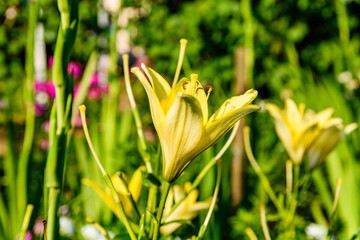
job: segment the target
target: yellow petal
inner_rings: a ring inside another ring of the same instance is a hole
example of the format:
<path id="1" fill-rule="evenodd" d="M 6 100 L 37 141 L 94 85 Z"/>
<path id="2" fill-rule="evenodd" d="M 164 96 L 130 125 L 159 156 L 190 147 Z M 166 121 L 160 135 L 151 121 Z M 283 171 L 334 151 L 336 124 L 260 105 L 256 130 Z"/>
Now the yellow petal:
<path id="1" fill-rule="evenodd" d="M 153 89 L 161 104 L 165 101 L 167 97 L 170 93 L 171 92 L 171 88 L 167 81 L 159 74 L 157 72 L 150 68 L 145 66 L 146 65 L 142 64 L 142 68 L 145 72 L 147 76 L 151 81 Z"/>
<path id="2" fill-rule="evenodd" d="M 206 94 L 203 88 L 201 83 L 197 80 L 197 76 L 196 74 L 192 74 L 190 80 L 186 78 L 182 78 L 171 91 L 169 94 L 165 104 L 164 103 L 163 107 L 165 114 L 170 108 L 175 100 L 176 96 L 178 92 L 195 97 L 199 102 L 200 103 L 203 114 L 203 120 L 204 124 L 207 122 L 208 118 L 208 106 Z"/>
<path id="3" fill-rule="evenodd" d="M 341 121 L 338 121 L 335 117 L 334 121 L 328 120 L 333 123 L 327 125 L 327 127 L 319 131 L 318 135 L 316 137 L 315 141 L 311 145 L 308 151 L 309 160 L 308 163 L 308 169 L 311 170 L 318 166 L 323 162 L 326 157 L 336 146 L 343 138 L 343 137 L 351 132 L 357 128 L 357 124 L 353 123 L 348 125 L 344 128 L 342 125 Z"/>
<path id="4" fill-rule="evenodd" d="M 242 108 L 250 103 L 256 98 L 258 93 L 256 90 L 251 89 L 244 93 L 245 94 L 239 96 L 233 97 L 224 102 L 218 110 L 213 114 L 209 120 L 209 122 L 215 121 L 216 120 L 229 113 L 237 110 Z"/>
<path id="5" fill-rule="evenodd" d="M 301 162 L 305 150 L 305 146 L 301 144 L 302 142 L 297 140 L 298 137 L 292 129 L 290 123 L 287 118 L 288 114 L 286 111 L 286 117 L 277 106 L 273 104 L 267 104 L 267 109 L 274 120 L 276 132 L 284 146 L 289 156 L 294 163 L 298 164 Z M 289 111 L 294 111 L 292 104 L 289 100 L 288 103 L 288 109 L 292 109 Z M 295 120 L 290 120 L 293 121 Z"/>
<path id="6" fill-rule="evenodd" d="M 357 127 L 358 129 L 358 125 L 357 123 L 353 123 L 348 125 L 347 125 L 344 130 L 344 132 L 346 135 L 350 133 L 356 129 Z"/>
<path id="7" fill-rule="evenodd" d="M 335 125 L 323 130 L 318 134 L 318 135 L 315 140 L 311 145 L 308 151 L 309 158 L 308 167 L 310 170 L 322 163 L 323 161 L 326 157 L 335 147 L 341 139 L 340 137 L 341 133 L 341 129 L 337 128 L 339 127 Z"/>
<path id="8" fill-rule="evenodd" d="M 137 202 L 140 196 L 141 191 L 143 182 L 142 183 L 142 179 L 141 172 L 146 170 L 146 168 L 145 166 L 141 166 L 134 172 L 132 176 L 128 186 L 129 190 L 132 195 L 132 196 L 136 203 Z"/>
<path id="9" fill-rule="evenodd" d="M 205 132 L 202 137 L 201 141 L 199 144 L 198 150 L 201 152 L 207 148 L 214 144 L 230 130 L 235 124 L 239 119 L 251 113 L 260 109 L 260 106 L 256 105 L 244 105 L 240 108 L 233 108 L 230 110 L 224 110 L 224 114 L 221 115 L 221 117 L 211 117 L 210 121 L 206 125 L 204 130 Z"/>
<path id="10" fill-rule="evenodd" d="M 125 183 L 121 180 L 119 175 L 115 174 L 112 174 L 110 177 L 116 191 L 117 192 L 123 195 L 126 195 L 127 192 Z"/>
<path id="11" fill-rule="evenodd" d="M 178 177 L 194 157 L 192 152 L 197 148 L 203 129 L 203 119 L 201 107 L 199 101 L 195 98 L 191 96 L 179 93 L 178 94 L 172 106 L 167 113 L 162 128 L 163 136 L 160 140 L 162 146 L 164 162 L 163 167 L 163 176 L 166 181 L 171 182 Z"/>
<path id="12" fill-rule="evenodd" d="M 111 194 L 109 194 L 103 190 L 103 189 L 100 185 L 93 181 L 85 178 L 86 179 L 82 179 L 81 182 L 86 185 L 93 189 L 113 212 L 113 213 L 117 215 L 117 210 L 115 202 Z"/>
<path id="13" fill-rule="evenodd" d="M 152 118 L 154 123 L 154 125 L 159 135 L 161 135 L 161 131 L 159 131 L 161 125 L 165 117 L 165 115 L 158 98 L 149 82 L 140 70 L 140 69 L 136 67 L 131 69 L 132 73 L 134 73 L 138 78 L 142 84 L 145 89 L 148 96 L 150 105 Z"/>

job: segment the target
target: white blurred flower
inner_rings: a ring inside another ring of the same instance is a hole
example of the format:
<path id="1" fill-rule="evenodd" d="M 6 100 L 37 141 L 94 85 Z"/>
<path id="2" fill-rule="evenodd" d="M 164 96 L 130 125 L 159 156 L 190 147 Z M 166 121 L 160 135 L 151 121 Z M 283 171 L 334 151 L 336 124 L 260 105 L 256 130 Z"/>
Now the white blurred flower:
<path id="1" fill-rule="evenodd" d="M 84 226 L 83 226 L 80 231 L 81 231 L 81 236 L 82 234 L 83 239 L 88 240 L 106 240 L 106 239 L 96 227 L 92 224 L 88 224 Z M 115 234 L 111 232 L 108 232 L 108 235 L 112 240 L 115 236 Z"/>
<path id="2" fill-rule="evenodd" d="M 351 72 L 350 71 L 346 71 L 341 73 L 338 75 L 338 82 L 345 84 L 350 81 L 353 77 Z"/>
<path id="3" fill-rule="evenodd" d="M 328 230 L 325 226 L 313 223 L 312 223 L 308 225 L 305 230 L 306 234 L 309 237 L 307 238 L 319 240 L 325 238 L 327 235 Z"/>
<path id="4" fill-rule="evenodd" d="M 103 0 L 103 5 L 105 10 L 109 12 L 110 14 L 114 14 L 118 12 L 120 8 L 121 4 L 121 0 Z"/>
<path id="5" fill-rule="evenodd" d="M 60 220 L 60 234 L 63 236 L 70 237 L 74 236 L 75 232 L 75 229 L 73 221 L 69 218 L 67 217 L 61 216 L 59 220 Z"/>
<path id="6" fill-rule="evenodd" d="M 125 53 L 130 52 L 130 36 L 128 31 L 124 30 L 119 30 L 117 33 L 116 44 L 116 48 L 119 53 Z"/>

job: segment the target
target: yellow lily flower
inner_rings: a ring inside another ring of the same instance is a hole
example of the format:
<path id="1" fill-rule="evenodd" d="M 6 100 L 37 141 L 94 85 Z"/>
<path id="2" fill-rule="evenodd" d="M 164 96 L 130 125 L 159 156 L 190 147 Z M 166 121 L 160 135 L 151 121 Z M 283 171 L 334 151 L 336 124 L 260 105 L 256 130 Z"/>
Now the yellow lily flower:
<path id="1" fill-rule="evenodd" d="M 305 112 L 305 104 L 300 104 L 298 108 L 294 101 L 288 98 L 285 102 L 285 108 L 283 112 L 277 105 L 271 104 L 267 104 L 266 106 L 270 114 L 273 118 L 275 125 L 276 131 L 287 152 L 294 164 L 300 164 L 307 148 L 311 143 L 313 139 L 314 135 L 314 131 L 316 128 L 317 121 L 312 116 L 314 112 L 308 111 Z"/>
<path id="2" fill-rule="evenodd" d="M 308 157 L 309 157 L 307 166 L 308 170 L 311 170 L 318 166 L 323 162 L 326 157 L 337 145 L 345 136 L 355 130 L 359 126 L 355 123 L 350 124 L 344 127 L 343 122 L 342 124 L 342 119 L 338 118 L 330 118 L 326 119 L 318 125 L 318 130 L 317 135 L 315 139 L 309 148 L 308 153 Z"/>
<path id="3" fill-rule="evenodd" d="M 174 185 L 172 189 L 170 189 L 169 194 L 166 201 L 164 212 L 164 216 L 168 216 L 164 219 L 164 223 L 170 222 L 178 220 L 191 220 L 197 216 L 201 210 L 208 209 L 211 203 L 212 197 L 211 197 L 205 201 L 196 202 L 196 201 L 200 192 L 196 189 L 192 190 L 189 194 L 177 208 L 169 215 L 171 208 L 177 201 L 183 197 L 187 190 L 191 188 L 191 182 L 186 182 L 184 186 Z M 175 230 L 181 226 L 181 223 L 175 222 L 161 226 L 160 231 L 162 235 L 168 235 L 172 234 Z"/>
<path id="4" fill-rule="evenodd" d="M 312 169 L 320 164 L 329 153 L 345 135 L 354 130 L 358 125 L 354 123 L 344 127 L 340 118 L 331 118 L 333 111 L 332 107 L 316 113 L 311 110 L 305 111 L 305 105 L 303 104 L 296 105 L 294 101 L 290 99 L 286 99 L 285 104 L 285 108 L 282 112 L 280 108 L 273 104 L 267 104 L 267 108 L 271 116 L 273 117 L 277 134 L 294 164 L 301 164 L 306 153 L 309 156 L 308 169 Z"/>
<path id="5" fill-rule="evenodd" d="M 133 207 L 128 197 L 127 187 L 136 203 L 139 199 L 143 183 L 142 181 L 141 172 L 146 170 L 145 166 L 141 166 L 134 172 L 127 186 L 124 183 L 117 174 L 113 174 L 110 176 L 115 188 L 116 192 L 118 192 L 119 196 L 124 208 L 126 214 L 131 217 L 133 216 Z M 103 189 L 101 185 L 92 180 L 84 178 L 86 179 L 82 179 L 82 183 L 92 188 L 101 198 L 108 206 L 113 212 L 113 213 L 119 217 L 119 214 L 117 210 L 116 204 L 112 195 L 109 189 Z"/>
<path id="6" fill-rule="evenodd" d="M 249 104 L 257 97 L 257 91 L 251 90 L 240 96 L 233 97 L 225 101 L 219 109 L 208 120 L 208 105 L 207 101 L 208 97 L 199 81 L 197 74 L 192 74 L 190 80 L 186 78 L 181 79 L 173 89 L 163 77 L 152 69 L 142 65 L 142 67 L 147 77 L 141 72 L 139 68 L 132 68 L 131 71 L 135 74 L 142 84 L 146 91 L 149 99 L 152 118 L 161 143 L 163 156 L 163 176 L 166 181 L 171 182 L 175 181 L 196 156 L 214 144 L 231 129 L 238 120 L 249 113 L 259 110 L 259 106 Z"/>

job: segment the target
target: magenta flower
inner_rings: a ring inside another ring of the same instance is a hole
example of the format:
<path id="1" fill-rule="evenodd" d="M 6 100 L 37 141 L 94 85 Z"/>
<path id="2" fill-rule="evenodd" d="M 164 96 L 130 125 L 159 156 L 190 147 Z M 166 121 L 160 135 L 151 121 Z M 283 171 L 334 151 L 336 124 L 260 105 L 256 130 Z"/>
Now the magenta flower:
<path id="1" fill-rule="evenodd" d="M 73 74 L 73 78 L 76 79 L 78 79 L 82 74 L 82 68 L 80 64 L 75 62 L 70 62 L 68 66 L 68 75 L 69 75 Z"/>
<path id="2" fill-rule="evenodd" d="M 68 66 L 68 75 L 69 75 L 73 74 L 73 78 L 76 79 L 78 79 L 82 74 L 82 68 L 80 64 L 75 62 L 70 62 Z M 48 65 L 51 70 L 53 68 L 54 56 L 50 56 L 48 60 Z"/>
<path id="3" fill-rule="evenodd" d="M 92 77 L 92 78 L 87 95 L 88 98 L 92 100 L 100 100 L 103 95 L 104 94 L 108 92 L 109 88 L 109 86 L 107 82 L 101 82 L 99 79 L 99 75 L 98 73 L 94 73 Z M 80 84 L 76 84 L 74 87 L 74 97 L 76 97 L 78 91 L 79 85 Z"/>
<path id="4" fill-rule="evenodd" d="M 30 231 L 27 231 L 27 232 L 24 239 L 27 240 L 32 240 L 33 237 Z"/>
<path id="5" fill-rule="evenodd" d="M 50 56 L 48 60 L 48 65 L 51 70 L 53 67 L 54 56 Z"/>

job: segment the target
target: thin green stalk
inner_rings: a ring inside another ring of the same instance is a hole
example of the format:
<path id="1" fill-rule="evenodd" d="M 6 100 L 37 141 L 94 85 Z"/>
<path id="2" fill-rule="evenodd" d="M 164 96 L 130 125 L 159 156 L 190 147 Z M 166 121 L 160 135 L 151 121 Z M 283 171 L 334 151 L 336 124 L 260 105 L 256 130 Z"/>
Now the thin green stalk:
<path id="1" fill-rule="evenodd" d="M 103 140 L 105 148 L 105 152 L 104 165 L 105 169 L 109 170 L 113 169 L 116 157 L 115 158 L 114 154 L 116 147 L 117 120 L 118 104 L 118 98 L 120 91 L 120 86 L 118 82 L 118 53 L 116 49 L 116 38 L 118 26 L 117 21 L 119 12 L 117 12 L 111 16 L 111 24 L 109 40 L 109 55 L 110 59 L 109 66 L 109 92 L 104 100 L 104 112 L 102 121 L 103 121 L 105 127 L 103 135 Z"/>
<path id="2" fill-rule="evenodd" d="M 81 79 L 79 87 L 77 93 L 76 97 L 74 98 L 73 105 L 73 110 L 71 122 L 71 125 L 74 126 L 76 121 L 77 114 L 78 108 L 84 101 L 86 97 L 91 84 L 92 77 L 96 70 L 97 61 L 98 57 L 98 53 L 97 51 L 93 51 L 90 56 L 85 68 L 84 73 Z"/>
<path id="3" fill-rule="evenodd" d="M 220 188 L 221 174 L 222 161 L 220 160 L 218 161 L 217 162 L 217 178 L 214 192 L 211 204 L 205 219 L 203 225 L 202 225 L 198 234 L 197 239 L 198 240 L 202 239 L 207 229 L 210 219 L 215 207 L 219 191 Z"/>
<path id="4" fill-rule="evenodd" d="M 262 184 L 265 191 L 281 216 L 284 216 L 284 210 L 272 189 L 268 179 L 267 178 L 256 161 L 252 152 L 250 144 L 250 128 L 247 126 L 243 128 L 244 134 L 244 141 L 245 151 L 249 161 L 253 168 L 255 172 L 258 176 Z"/>
<path id="5" fill-rule="evenodd" d="M 165 207 L 165 203 L 170 189 L 171 187 L 171 183 L 164 181 L 162 192 L 159 205 L 157 211 L 156 221 L 154 223 L 154 227 L 153 240 L 157 240 L 161 223 L 163 212 Z"/>
<path id="6" fill-rule="evenodd" d="M 12 108 L 7 108 L 6 110 L 8 114 L 6 118 L 6 135 L 5 142 L 7 151 L 4 160 L 4 172 L 8 182 L 6 189 L 7 197 L 6 199 L 1 199 L 8 203 L 7 207 L 1 212 L 1 217 L 6 216 L 8 217 L 4 220 L 2 225 L 5 233 L 9 239 L 13 239 L 18 232 L 19 229 L 17 225 L 18 221 L 17 195 L 16 182 L 16 172 L 14 148 L 13 144 L 14 142 L 14 131 L 13 133 L 14 128 L 13 124 L 8 116 L 11 116 L 10 109 Z"/>
<path id="7" fill-rule="evenodd" d="M 299 188 L 299 184 L 300 166 L 297 164 L 295 164 L 294 167 L 294 181 L 293 179 L 294 185 L 294 190 L 291 196 L 290 207 L 289 212 L 290 212 L 288 216 L 289 222 L 291 222 L 295 214 L 295 213 L 297 206 L 297 200 Z"/>
<path id="8" fill-rule="evenodd" d="M 252 15 L 252 13 L 251 0 L 242 0 L 241 3 L 241 13 L 244 20 L 244 25 L 245 33 L 244 44 L 246 51 L 246 59 L 245 57 L 246 63 L 246 69 L 247 77 L 246 81 L 247 85 L 247 89 L 253 87 L 253 71 L 255 59 L 254 48 L 254 21 Z"/>
<path id="9" fill-rule="evenodd" d="M 21 238 L 19 239 L 23 240 L 25 239 L 26 233 L 28 229 L 29 224 L 31 217 L 34 206 L 32 204 L 28 204 L 26 210 L 25 214 L 21 228 Z"/>
<path id="10" fill-rule="evenodd" d="M 245 232 L 247 236 L 250 240 L 258 240 L 258 239 L 255 234 L 253 230 L 249 227 L 248 226 L 245 230 Z"/>
<path id="11" fill-rule="evenodd" d="M 347 12 L 347 3 L 346 1 L 338 0 L 334 0 L 335 9 L 336 13 L 340 44 L 346 63 L 346 67 L 356 75 L 358 70 L 356 65 L 355 64 L 357 63 L 356 58 L 356 52 L 353 47 L 350 40 L 350 36 L 349 19 Z M 345 70 L 347 69 L 343 69 L 341 70 Z M 338 73 L 335 74 L 339 74 L 339 71 Z"/>
<path id="12" fill-rule="evenodd" d="M 286 163 L 286 201 L 287 207 L 290 203 L 291 197 L 293 185 L 293 162 L 291 160 L 287 160 Z"/>
<path id="13" fill-rule="evenodd" d="M 29 7 L 28 28 L 27 37 L 25 66 L 26 76 L 24 89 L 25 113 L 25 127 L 24 140 L 18 163 L 17 186 L 17 192 L 18 222 L 22 218 L 25 212 L 27 202 L 28 194 L 27 190 L 28 176 L 28 165 L 31 153 L 33 142 L 35 123 L 35 109 L 33 88 L 34 82 L 34 52 L 35 34 L 35 30 L 37 22 L 37 16 L 39 9 L 39 5 L 37 0 L 33 0 L 29 2 Z"/>
<path id="14" fill-rule="evenodd" d="M 265 239 L 267 240 L 271 240 L 271 239 L 268 227 L 267 225 L 266 216 L 265 206 L 263 205 L 261 205 L 260 208 L 260 214 L 261 220 L 261 224 Z"/>
<path id="15" fill-rule="evenodd" d="M 132 240 L 136 240 L 137 238 L 125 213 L 125 211 L 122 204 L 118 194 L 116 191 L 114 186 L 109 175 L 104 168 L 101 163 L 96 153 L 94 148 L 89 134 L 87 125 L 86 120 L 86 116 L 85 114 L 86 108 L 83 104 L 79 108 L 84 132 L 90 149 L 101 172 L 102 172 L 103 178 L 110 190 L 114 199 L 120 218 L 124 224 L 127 230 L 129 235 Z"/>
<path id="16" fill-rule="evenodd" d="M 6 208 L 1 191 L 0 194 L 0 237 L 4 237 L 1 239 L 11 239 L 9 235 L 10 235 L 9 230 L 10 229 L 6 227 L 9 219 L 9 216 L 7 211 Z"/>
<path id="17" fill-rule="evenodd" d="M 187 40 L 185 39 L 181 39 L 180 42 L 180 50 L 178 62 L 175 74 L 172 85 L 172 88 L 176 88 L 175 87 L 178 81 L 182 65 L 185 54 L 186 44 L 187 46 Z"/>
<path id="18" fill-rule="evenodd" d="M 148 172 L 152 174 L 153 170 L 150 161 L 150 156 L 147 151 L 147 147 L 144 134 L 141 120 L 139 112 L 137 107 L 136 106 L 135 99 L 132 90 L 130 81 L 129 70 L 129 58 L 128 54 L 123 54 L 122 58 L 123 60 L 123 67 L 125 80 L 125 84 L 127 93 L 132 111 L 136 125 L 140 146 L 142 152 L 142 156 L 146 166 Z"/>

